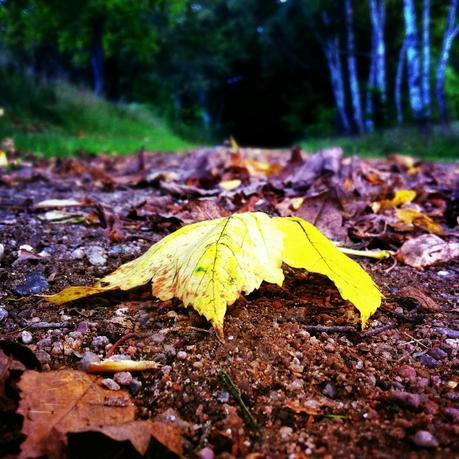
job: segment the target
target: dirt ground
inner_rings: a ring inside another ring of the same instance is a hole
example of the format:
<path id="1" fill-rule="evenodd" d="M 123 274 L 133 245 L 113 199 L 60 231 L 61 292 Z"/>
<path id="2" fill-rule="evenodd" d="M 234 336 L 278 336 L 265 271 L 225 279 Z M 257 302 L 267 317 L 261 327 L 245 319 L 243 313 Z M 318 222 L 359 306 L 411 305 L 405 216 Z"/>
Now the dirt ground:
<path id="1" fill-rule="evenodd" d="M 458 165 L 430 164 L 399 157 L 376 161 L 343 158 L 338 148 L 316 153 L 246 150 L 236 151 L 225 147 L 192 152 L 185 156 L 142 153 L 126 158 L 92 157 L 49 161 L 25 158 L 0 172 L 0 350 L 23 363 L 22 369 L 0 373 L 0 456 L 16 457 L 25 438 L 23 418 L 17 410 L 21 395 L 17 385 L 24 372 L 80 370 L 82 360 L 103 358 L 114 353 L 128 359 L 156 361 L 157 370 L 100 376 L 96 383 L 107 392 L 126 392 L 135 403 L 137 420 L 166 419 L 178 429 L 183 456 L 203 459 L 241 457 L 252 458 L 374 458 L 452 458 L 459 454 L 459 408 L 458 404 L 459 330 L 458 302 L 459 266 L 456 254 L 458 238 Z M 73 285 L 88 285 L 144 252 L 152 244 L 183 225 L 242 211 L 264 211 L 271 215 L 299 215 L 309 219 L 334 240 L 349 247 L 391 250 L 398 255 L 380 261 L 364 257 L 357 260 L 372 276 L 386 298 L 362 332 L 357 312 L 325 277 L 287 268 L 283 288 L 264 283 L 258 291 L 242 297 L 226 312 L 224 344 L 218 340 L 208 323 L 176 300 L 163 302 L 151 297 L 148 286 L 125 293 L 106 294 L 57 307 L 37 296 Z M 129 441 L 112 441 L 108 436 L 83 430 L 69 431 L 65 453 L 69 457 L 138 457 Z M 393 206 L 377 213 L 370 203 L 393 198 L 395 189 L 415 190 L 414 208 L 441 227 L 437 232 L 424 222 L 404 223 L 396 219 Z M 399 249 L 410 240 L 426 236 L 431 232 L 450 245 L 450 253 L 430 266 L 423 257 L 420 268 L 408 265 L 409 254 Z M 176 457 L 172 447 L 157 437 L 151 443 L 145 457 Z M 73 199 L 65 205 L 40 202 L 51 199 Z"/>

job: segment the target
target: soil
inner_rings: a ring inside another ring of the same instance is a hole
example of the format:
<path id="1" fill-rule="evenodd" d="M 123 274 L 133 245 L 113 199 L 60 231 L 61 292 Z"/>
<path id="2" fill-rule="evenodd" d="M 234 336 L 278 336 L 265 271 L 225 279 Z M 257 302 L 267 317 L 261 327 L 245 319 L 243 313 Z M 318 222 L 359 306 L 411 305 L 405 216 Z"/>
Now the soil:
<path id="1" fill-rule="evenodd" d="M 0 256 L 0 337 L 5 341 L 25 344 L 41 362 L 41 372 L 79 367 L 83 356 L 91 351 L 103 358 L 120 338 L 132 333 L 116 347 L 115 353 L 137 360 L 155 360 L 159 369 L 132 374 L 136 382 L 127 388 L 136 402 L 138 419 L 150 419 L 166 412 L 180 421 L 185 457 L 218 458 L 244 457 L 255 458 L 453 457 L 459 454 L 459 409 L 458 405 L 459 329 L 458 305 L 459 269 L 458 259 L 418 269 L 392 258 L 381 260 L 358 258 L 358 262 L 370 273 L 385 296 L 383 306 L 372 316 L 364 330 L 360 329 L 358 311 L 342 299 L 332 283 L 325 277 L 287 268 L 283 288 L 267 284 L 229 307 L 225 320 L 225 342 L 220 342 L 207 322 L 175 300 L 162 302 L 150 296 L 148 287 L 122 294 L 101 295 L 57 308 L 36 295 L 56 292 L 70 285 L 91 285 L 96 280 L 143 253 L 150 245 L 185 224 L 238 211 L 264 210 L 272 215 L 297 213 L 280 204 L 298 197 L 306 197 L 338 187 L 339 170 L 322 165 L 309 182 L 296 183 L 291 174 L 309 161 L 304 153 L 275 152 L 247 151 L 228 164 L 229 148 L 201 150 L 184 156 L 139 153 L 138 157 L 114 158 L 104 157 L 46 161 L 27 157 L 0 176 L 0 241 L 5 252 Z M 349 246 L 397 250 L 405 240 L 425 232 L 419 228 L 405 229 L 389 226 L 378 232 L 369 204 L 376 199 L 389 199 L 396 186 L 417 189 L 420 207 L 443 225 L 443 240 L 457 240 L 457 190 L 452 165 L 406 164 L 398 157 L 387 160 L 358 162 L 367 179 L 366 192 L 353 190 L 354 202 L 337 192 L 345 239 Z M 0 431 L 0 455 L 16 456 L 22 440 L 20 416 L 11 412 L 1 416 L 6 421 Z M 43 208 L 36 205 L 45 199 L 75 199 L 81 204 L 63 208 Z M 240 191 L 221 189 L 220 181 L 241 180 Z M 250 168 L 278 164 L 268 177 Z M 111 456 L 107 452 L 97 457 L 134 457 L 121 447 Z M 235 386 L 253 419 L 249 418 L 233 390 Z M 166 451 L 158 455 L 152 446 L 146 457 L 168 457 Z M 77 457 L 75 442 L 70 442 L 68 456 Z M 333 233 L 333 224 L 327 221 L 323 230 Z"/>

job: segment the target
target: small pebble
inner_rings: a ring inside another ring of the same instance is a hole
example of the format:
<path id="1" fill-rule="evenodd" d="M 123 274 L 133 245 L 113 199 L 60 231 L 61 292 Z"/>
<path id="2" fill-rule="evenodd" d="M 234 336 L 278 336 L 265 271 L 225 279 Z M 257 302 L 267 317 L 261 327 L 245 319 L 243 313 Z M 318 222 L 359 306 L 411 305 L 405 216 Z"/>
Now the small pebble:
<path id="1" fill-rule="evenodd" d="M 106 254 L 103 248 L 97 246 L 93 246 L 86 249 L 86 255 L 90 263 L 95 266 L 103 266 L 106 264 L 107 260 Z"/>
<path id="2" fill-rule="evenodd" d="M 221 403 L 226 403 L 229 401 L 230 395 L 227 391 L 223 390 L 218 393 L 217 400 Z"/>
<path id="3" fill-rule="evenodd" d="M 415 378 L 417 374 L 416 370 L 412 367 L 408 365 L 403 365 L 399 367 L 397 371 L 398 375 L 404 378 L 411 380 Z"/>
<path id="4" fill-rule="evenodd" d="M 286 440 L 292 435 L 293 431 L 292 427 L 284 426 L 279 429 L 279 433 L 282 440 Z"/>
<path id="5" fill-rule="evenodd" d="M 77 331 L 83 334 L 86 334 L 89 330 L 89 324 L 85 321 L 83 321 L 78 324 Z"/>
<path id="6" fill-rule="evenodd" d="M 38 272 L 34 272 L 36 273 L 29 274 L 26 278 L 24 282 L 16 286 L 14 290 L 20 295 L 29 295 L 42 293 L 43 291 L 47 290 L 49 286 L 48 282 L 42 273 Z"/>
<path id="7" fill-rule="evenodd" d="M 41 349 L 39 349 L 35 351 L 35 355 L 42 365 L 51 363 L 51 357 L 49 353 Z"/>
<path id="8" fill-rule="evenodd" d="M 91 348 L 97 351 L 99 351 L 104 350 L 106 345 L 110 343 L 108 337 L 102 335 L 100 336 L 95 336 L 92 340 L 91 344 Z"/>
<path id="9" fill-rule="evenodd" d="M 336 388 L 331 383 L 327 383 L 322 392 L 325 395 L 331 398 L 335 398 L 336 396 Z"/>
<path id="10" fill-rule="evenodd" d="M 1 307 L 0 308 L 0 322 L 7 318 L 9 314 L 8 315 L 8 311 L 5 308 Z"/>
<path id="11" fill-rule="evenodd" d="M 75 260 L 79 260 L 84 258 L 85 254 L 84 250 L 81 248 L 77 248 L 71 252 L 71 258 Z"/>
<path id="12" fill-rule="evenodd" d="M 203 363 L 200 361 L 195 361 L 192 365 L 193 367 L 198 369 L 203 367 Z"/>
<path id="13" fill-rule="evenodd" d="M 211 448 L 207 447 L 206 447 L 202 449 L 198 452 L 198 454 L 200 459 L 214 459 L 215 456 L 213 451 Z"/>
<path id="14" fill-rule="evenodd" d="M 420 356 L 419 361 L 424 365 L 429 368 L 434 368 L 438 366 L 439 364 L 438 360 L 437 360 L 429 355 L 430 354 L 424 354 Z"/>
<path id="15" fill-rule="evenodd" d="M 434 436 L 428 431 L 424 430 L 419 430 L 413 437 L 413 442 L 418 446 L 425 447 L 434 448 L 438 446 L 438 442 Z"/>
<path id="16" fill-rule="evenodd" d="M 88 351 L 86 351 L 83 355 L 81 360 L 79 364 L 81 369 L 84 370 L 87 368 L 90 363 L 96 362 L 100 362 L 100 359 L 98 355 L 92 352 Z"/>
<path id="17" fill-rule="evenodd" d="M 167 355 L 174 356 L 176 355 L 176 351 L 174 346 L 167 344 L 165 345 L 164 346 L 164 351 L 166 354 Z"/>
<path id="18" fill-rule="evenodd" d="M 437 272 L 437 275 L 441 277 L 448 277 L 450 274 L 450 272 L 445 270 L 441 270 Z"/>
<path id="19" fill-rule="evenodd" d="M 184 351 L 178 351 L 177 354 L 177 358 L 180 360 L 185 360 L 187 357 L 187 353 Z"/>
<path id="20" fill-rule="evenodd" d="M 33 337 L 31 333 L 30 332 L 25 330 L 26 331 L 22 331 L 21 336 L 21 341 L 25 344 L 29 344 L 33 341 Z"/>
<path id="21" fill-rule="evenodd" d="M 158 344 L 163 342 L 164 341 L 166 337 L 165 333 L 159 332 L 154 334 L 151 337 L 151 339 L 153 342 Z"/>
<path id="22" fill-rule="evenodd" d="M 437 327 L 433 330 L 436 331 L 436 332 L 446 336 L 448 338 L 458 339 L 459 337 L 459 330 L 452 329 L 443 327 Z"/>
<path id="23" fill-rule="evenodd" d="M 443 349 L 436 347 L 438 348 L 434 348 L 429 351 L 428 350 L 428 354 L 434 358 L 434 359 L 441 360 L 445 359 L 448 355 Z"/>
<path id="24" fill-rule="evenodd" d="M 297 391 L 302 389 L 304 384 L 302 380 L 298 379 L 294 379 L 291 384 L 289 384 L 288 388 L 293 391 Z"/>
<path id="25" fill-rule="evenodd" d="M 120 390 L 120 385 L 112 379 L 110 378 L 106 378 L 101 381 L 101 384 L 105 387 L 110 390 L 116 391 Z"/>
<path id="26" fill-rule="evenodd" d="M 118 372 L 114 374 L 113 379 L 119 384 L 123 386 L 125 386 L 130 385 L 133 379 L 132 375 L 130 372 L 124 371 L 122 372 Z"/>
<path id="27" fill-rule="evenodd" d="M 142 387 L 142 382 L 137 379 L 133 378 L 129 386 L 130 392 L 134 395 L 138 394 Z"/>

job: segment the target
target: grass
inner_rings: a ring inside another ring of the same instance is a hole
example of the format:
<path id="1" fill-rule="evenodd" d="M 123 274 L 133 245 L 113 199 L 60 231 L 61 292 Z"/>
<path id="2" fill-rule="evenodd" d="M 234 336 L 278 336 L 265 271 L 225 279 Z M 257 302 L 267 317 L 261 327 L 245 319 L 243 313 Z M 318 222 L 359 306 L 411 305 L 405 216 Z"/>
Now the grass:
<path id="1" fill-rule="evenodd" d="M 95 96 L 87 90 L 83 90 L 64 83 L 59 83 L 51 85 L 35 84 L 25 78 L 0 72 L 0 105 L 4 110 L 4 114 L 0 119 L 0 139 L 7 137 L 13 138 L 18 149 L 33 152 L 42 156 L 69 156 L 81 151 L 96 153 L 122 154 L 135 152 L 142 147 L 151 151 L 179 151 L 194 147 L 192 143 L 177 136 L 166 123 L 146 108 L 135 104 L 113 104 Z"/>
<path id="2" fill-rule="evenodd" d="M 412 127 L 395 128 L 357 137 L 313 138 L 304 140 L 299 144 L 307 151 L 313 151 L 333 145 L 342 147 L 346 155 L 357 155 L 365 157 L 382 157 L 392 153 L 402 154 L 424 159 L 435 160 L 459 160 L 459 121 L 452 124 L 446 133 L 440 126 L 435 126 L 429 134 L 422 134 L 418 128 Z"/>

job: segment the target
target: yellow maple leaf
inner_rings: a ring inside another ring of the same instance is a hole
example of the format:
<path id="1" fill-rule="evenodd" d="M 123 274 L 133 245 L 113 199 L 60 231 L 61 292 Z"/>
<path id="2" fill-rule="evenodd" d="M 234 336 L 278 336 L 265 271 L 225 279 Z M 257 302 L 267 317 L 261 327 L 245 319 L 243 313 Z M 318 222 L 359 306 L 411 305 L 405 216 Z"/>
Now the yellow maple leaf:
<path id="1" fill-rule="evenodd" d="M 431 233 L 440 234 L 442 233 L 441 225 L 434 221 L 429 217 L 414 209 L 397 209 L 395 213 L 397 218 L 404 223 L 411 226 L 417 226 Z"/>
<path id="2" fill-rule="evenodd" d="M 259 287 L 263 281 L 282 285 L 284 277 L 281 266 L 283 261 L 291 266 L 303 268 L 326 275 L 336 284 L 343 298 L 348 299 L 360 310 L 363 325 L 380 304 L 381 295 L 368 274 L 356 263 L 343 254 L 318 230 L 312 225 L 299 218 L 272 218 L 261 212 L 252 213 L 248 212 L 186 226 L 171 234 L 152 246 L 143 256 L 123 265 L 91 287 L 70 287 L 56 294 L 44 297 L 54 304 L 61 304 L 101 292 L 118 289 L 127 290 L 143 285 L 152 280 L 152 294 L 162 300 L 168 300 L 174 297 L 181 299 L 185 306 L 191 306 L 210 321 L 219 335 L 223 338 L 223 322 L 227 306 L 233 304 L 242 292 L 249 294 Z"/>
<path id="3" fill-rule="evenodd" d="M 402 205 L 411 203 L 416 197 L 416 192 L 413 190 L 397 190 L 393 199 L 389 200 L 374 201 L 371 205 L 373 212 L 377 213 L 388 209 L 392 209 L 398 207 Z"/>
<path id="4" fill-rule="evenodd" d="M 363 327 L 369 318 L 381 304 L 381 294 L 369 274 L 357 263 L 339 251 L 336 246 L 313 225 L 298 217 L 278 217 L 273 219 L 278 228 L 284 233 L 284 239 L 283 262 L 295 268 L 302 268 L 308 271 L 323 274 L 333 281 L 343 298 L 350 301 L 360 312 Z"/>

